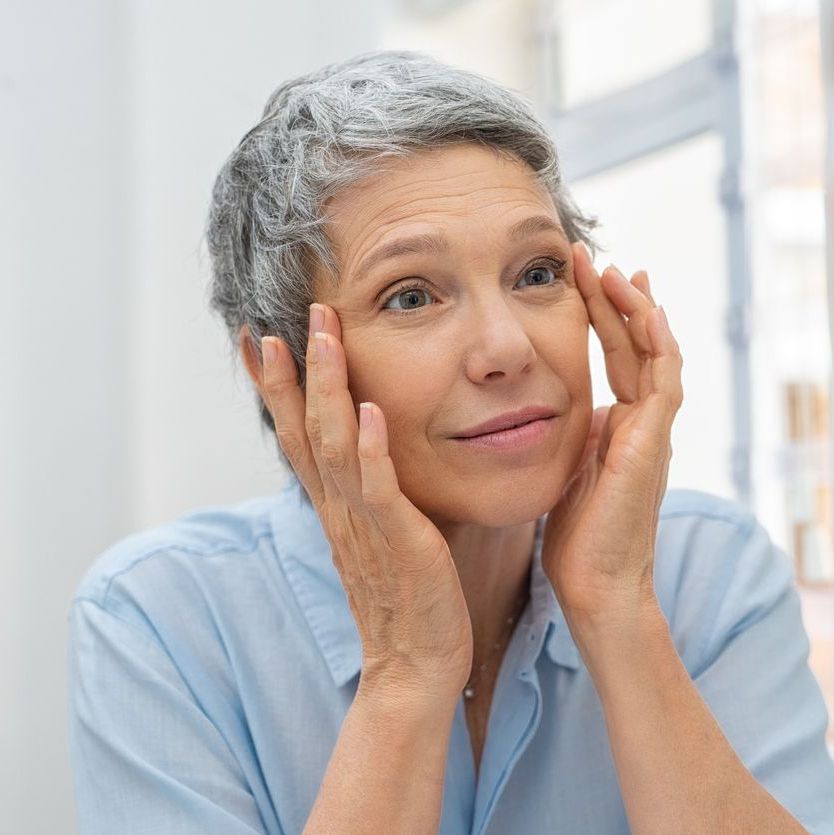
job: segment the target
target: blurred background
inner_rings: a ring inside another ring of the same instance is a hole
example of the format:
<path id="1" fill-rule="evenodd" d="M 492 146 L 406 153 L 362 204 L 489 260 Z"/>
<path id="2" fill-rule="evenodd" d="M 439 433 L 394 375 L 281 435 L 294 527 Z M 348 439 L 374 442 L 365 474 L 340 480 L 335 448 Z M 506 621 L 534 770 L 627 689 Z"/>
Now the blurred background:
<path id="1" fill-rule="evenodd" d="M 2 239 L 0 466 L 0 662 L 4 671 L 0 700 L 0 831 L 51 834 L 76 831 L 66 725 L 66 616 L 72 593 L 88 565 L 116 539 L 205 505 L 224 504 L 278 491 L 285 477 L 260 426 L 247 376 L 231 363 L 222 326 L 207 311 L 207 262 L 200 236 L 213 180 L 225 157 L 258 118 L 269 92 L 285 79 L 372 48 L 415 48 L 499 80 L 527 98 L 551 129 L 578 205 L 600 219 L 598 269 L 613 261 L 629 273 L 645 267 L 682 347 L 685 402 L 675 424 L 669 486 L 699 488 L 749 504 L 792 560 L 811 647 L 810 662 L 834 718 L 834 548 L 831 433 L 832 317 L 834 267 L 834 0 L 369 0 L 308 2 L 141 0 L 3 3 L 0 30 L 0 235 Z M 591 337 L 595 400 L 610 402 L 600 349 Z"/>

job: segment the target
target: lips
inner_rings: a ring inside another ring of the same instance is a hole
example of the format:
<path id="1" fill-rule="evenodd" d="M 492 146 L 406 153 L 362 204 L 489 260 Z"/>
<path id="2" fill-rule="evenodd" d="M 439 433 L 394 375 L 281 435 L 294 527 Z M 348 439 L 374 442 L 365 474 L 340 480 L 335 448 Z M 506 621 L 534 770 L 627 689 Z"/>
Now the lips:
<path id="1" fill-rule="evenodd" d="M 453 436 L 455 438 L 468 438 L 501 431 L 525 424 L 537 420 L 555 417 L 555 411 L 549 407 L 539 406 L 529 406 L 519 410 L 504 413 L 482 423 L 471 427 Z"/>

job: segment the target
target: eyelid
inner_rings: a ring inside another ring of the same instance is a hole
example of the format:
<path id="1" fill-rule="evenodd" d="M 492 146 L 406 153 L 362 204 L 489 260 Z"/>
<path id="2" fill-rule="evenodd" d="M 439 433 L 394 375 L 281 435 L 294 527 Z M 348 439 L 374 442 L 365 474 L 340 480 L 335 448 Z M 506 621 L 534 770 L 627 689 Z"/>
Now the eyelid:
<path id="1" fill-rule="evenodd" d="M 552 286 L 567 281 L 566 269 L 569 263 L 567 259 L 557 254 L 545 254 L 533 259 L 521 269 L 518 281 L 527 271 L 543 266 L 548 266 L 554 271 L 555 281 L 548 285 L 538 285 L 543 287 Z M 390 309 L 385 307 L 394 297 L 409 290 L 420 289 L 432 295 L 432 289 L 424 279 L 415 276 L 399 279 L 379 294 L 381 298 L 380 305 L 381 309 Z M 394 312 L 405 313 L 410 311 L 401 311 L 394 309 Z"/>

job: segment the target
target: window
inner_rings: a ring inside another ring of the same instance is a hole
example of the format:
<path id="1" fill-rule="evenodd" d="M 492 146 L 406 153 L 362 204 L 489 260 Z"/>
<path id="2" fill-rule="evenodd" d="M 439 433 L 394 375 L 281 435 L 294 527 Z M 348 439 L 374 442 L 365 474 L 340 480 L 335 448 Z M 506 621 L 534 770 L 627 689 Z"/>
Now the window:
<path id="1" fill-rule="evenodd" d="M 552 0 L 553 73 L 559 80 L 557 100 L 560 107 L 571 107 L 617 91 L 652 77 L 701 53 L 709 47 L 712 37 L 712 3 L 705 0 L 632 0 L 626 4 L 619 0 Z"/>

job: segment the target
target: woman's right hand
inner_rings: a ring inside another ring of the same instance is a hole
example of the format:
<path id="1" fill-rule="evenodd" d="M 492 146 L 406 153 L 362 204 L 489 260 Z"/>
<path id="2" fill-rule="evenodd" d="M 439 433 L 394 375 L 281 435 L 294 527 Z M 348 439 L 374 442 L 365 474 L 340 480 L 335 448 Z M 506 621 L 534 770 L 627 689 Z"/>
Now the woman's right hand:
<path id="1" fill-rule="evenodd" d="M 295 361 L 285 342 L 276 337 L 264 337 L 262 394 L 271 412 L 281 448 L 311 500 L 325 532 L 362 641 L 363 659 L 360 689 L 403 697 L 458 698 L 470 675 L 473 650 L 471 623 L 460 581 L 446 541 L 433 523 L 402 494 L 389 453 L 385 418 L 377 404 L 362 404 L 360 412 L 370 423 L 359 428 L 347 378 L 347 368 L 337 313 L 328 305 L 312 304 L 306 360 L 306 392 L 300 388 Z M 274 359 L 269 359 L 268 343 L 275 347 Z M 325 338 L 313 336 L 319 330 Z"/>

